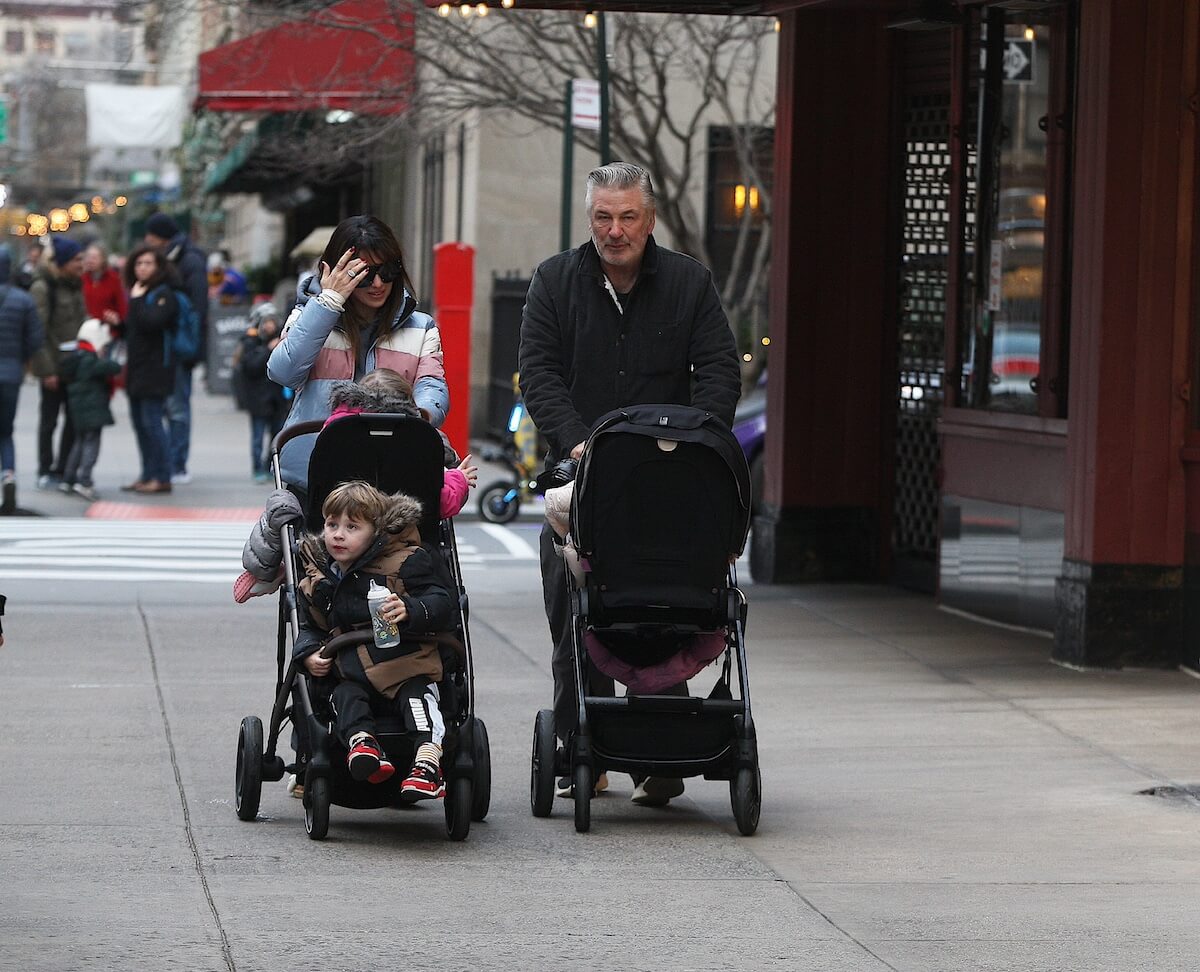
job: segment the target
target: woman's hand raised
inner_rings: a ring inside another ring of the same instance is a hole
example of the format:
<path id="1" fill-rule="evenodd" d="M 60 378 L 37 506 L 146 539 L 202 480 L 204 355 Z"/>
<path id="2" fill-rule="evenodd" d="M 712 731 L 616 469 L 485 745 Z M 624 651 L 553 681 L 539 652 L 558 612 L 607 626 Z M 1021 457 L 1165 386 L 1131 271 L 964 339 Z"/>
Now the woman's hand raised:
<path id="1" fill-rule="evenodd" d="M 356 288 L 358 276 L 367 264 L 353 255 L 354 251 L 352 248 L 347 250 L 332 268 L 322 261 L 320 265 L 321 269 L 321 289 L 330 289 L 340 294 L 344 299 L 348 299 Z"/>

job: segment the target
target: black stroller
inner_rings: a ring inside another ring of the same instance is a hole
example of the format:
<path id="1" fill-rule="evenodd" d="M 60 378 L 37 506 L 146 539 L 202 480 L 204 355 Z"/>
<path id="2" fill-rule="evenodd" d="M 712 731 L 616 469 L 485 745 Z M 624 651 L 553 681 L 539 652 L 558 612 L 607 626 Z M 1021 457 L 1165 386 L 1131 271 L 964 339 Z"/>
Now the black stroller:
<path id="1" fill-rule="evenodd" d="M 472 820 L 483 821 L 489 809 L 491 782 L 489 742 L 485 725 L 474 713 L 473 665 L 468 625 L 468 607 L 452 522 L 437 519 L 443 473 L 443 448 L 437 430 L 421 419 L 403 415 L 365 414 L 343 417 L 322 430 L 322 422 L 299 423 L 282 431 L 272 444 L 276 485 L 280 485 L 280 451 L 287 440 L 319 432 L 309 462 L 309 490 L 305 512 L 307 530 L 319 533 L 323 523 L 321 508 L 327 494 L 340 482 L 361 478 L 387 493 L 404 492 L 419 499 L 426 513 L 420 524 L 421 538 L 441 552 L 457 592 L 459 609 L 456 637 L 439 646 L 444 672 L 439 689 L 445 731 L 442 762 L 446 788 L 444 804 L 447 834 L 452 841 L 467 838 Z M 279 780 L 290 770 L 302 781 L 306 832 L 315 841 L 327 836 L 330 803 L 353 808 L 375 808 L 400 804 L 399 773 L 381 785 L 355 781 L 346 770 L 345 752 L 332 732 L 328 702 L 313 692 L 308 671 L 293 659 L 292 650 L 298 633 L 296 536 L 292 528 L 283 528 L 285 584 L 281 590 L 276 692 L 264 751 L 262 722 L 255 715 L 243 718 L 238 738 L 236 778 L 236 812 L 243 821 L 256 819 L 263 780 Z M 400 718 L 379 718 L 377 739 L 396 766 L 408 765 L 414 754 L 414 745 Z M 373 640 L 370 628 L 333 637 L 321 650 L 326 658 Z M 284 721 L 293 724 L 297 748 L 296 763 L 288 767 L 277 753 Z"/>
<path id="2" fill-rule="evenodd" d="M 587 443 L 574 486 L 566 551 L 569 558 L 578 555 L 578 567 L 566 571 L 571 605 L 579 727 L 564 749 L 557 748 L 553 710 L 540 710 L 534 725 L 530 803 L 534 816 L 549 816 L 558 774 L 572 778 L 576 831 L 588 831 L 593 783 L 600 772 L 616 770 L 643 776 L 692 777 L 729 781 L 732 807 L 740 833 L 751 836 L 757 828 L 761 803 L 761 779 L 748 688 L 744 630 L 747 603 L 736 581 L 735 561 L 744 546 L 749 529 L 750 483 L 745 457 L 731 433 L 711 414 L 684 406 L 644 405 L 611 412 L 598 421 Z M 707 698 L 653 693 L 692 675 L 723 656 L 721 674 Z M 599 697 L 588 692 L 588 660 L 629 687 L 625 698 Z M 731 670 L 736 663 L 740 698 L 733 698 Z"/>

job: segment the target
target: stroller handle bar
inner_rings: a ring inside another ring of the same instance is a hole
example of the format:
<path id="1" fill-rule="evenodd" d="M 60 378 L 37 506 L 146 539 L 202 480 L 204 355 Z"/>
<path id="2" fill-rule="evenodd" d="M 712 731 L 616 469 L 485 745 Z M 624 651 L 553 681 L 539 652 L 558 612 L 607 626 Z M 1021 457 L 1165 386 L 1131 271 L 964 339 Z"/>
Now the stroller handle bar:
<path id="1" fill-rule="evenodd" d="M 294 424 L 283 429 L 274 437 L 271 445 L 272 451 L 277 454 L 287 442 L 302 435 L 319 433 L 324 425 L 324 420 L 313 420 Z"/>
<path id="2" fill-rule="evenodd" d="M 272 452 L 278 454 L 284 445 L 293 439 L 303 435 L 308 435 L 320 433 L 326 424 L 325 420 L 318 419 L 310 421 L 302 422 L 283 428 L 274 438 L 271 444 Z M 413 415 L 402 413 L 362 413 L 363 417 L 371 419 L 416 419 Z"/>
<path id="3" fill-rule="evenodd" d="M 342 650 L 373 642 L 374 638 L 372 629 L 363 629 L 343 633 L 329 640 L 319 651 L 320 656 L 324 658 L 334 658 Z"/>

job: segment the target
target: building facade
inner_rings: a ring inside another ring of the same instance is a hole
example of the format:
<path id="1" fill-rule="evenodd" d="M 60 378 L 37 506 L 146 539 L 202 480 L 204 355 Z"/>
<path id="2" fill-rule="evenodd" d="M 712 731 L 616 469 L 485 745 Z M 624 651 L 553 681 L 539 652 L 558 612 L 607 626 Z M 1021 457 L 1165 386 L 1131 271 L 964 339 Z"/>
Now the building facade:
<path id="1" fill-rule="evenodd" d="M 873 4 L 805 3 L 781 12 L 777 171 L 791 174 L 777 192 L 765 513 L 754 523 L 754 576 L 774 580 L 890 578 L 929 590 L 944 604 L 1007 622 L 1054 631 L 1055 658 L 1083 667 L 1196 664 L 1195 568 L 1200 499 L 1192 386 L 1197 365 L 1197 133 L 1200 8 L 1185 0 L 1050 0 L 1038 3 Z"/>

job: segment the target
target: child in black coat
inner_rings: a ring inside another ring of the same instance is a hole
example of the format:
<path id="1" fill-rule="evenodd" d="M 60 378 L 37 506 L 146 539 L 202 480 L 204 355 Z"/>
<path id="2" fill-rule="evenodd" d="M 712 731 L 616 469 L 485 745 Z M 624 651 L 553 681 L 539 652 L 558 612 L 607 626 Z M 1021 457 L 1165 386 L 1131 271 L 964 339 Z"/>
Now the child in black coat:
<path id="1" fill-rule="evenodd" d="M 334 732 L 347 751 L 347 767 L 353 778 L 379 784 L 392 776 L 395 769 L 375 737 L 377 713 L 403 717 L 419 741 L 412 767 L 401 785 L 401 795 L 408 800 L 439 798 L 445 794 L 440 762 L 444 726 L 439 706 L 438 683 L 444 675 L 437 633 L 452 631 L 456 620 L 452 583 L 437 555 L 422 544 L 418 530 L 421 502 L 404 494 L 386 495 L 363 481 L 352 481 L 335 486 L 323 504 L 324 529 L 321 535 L 304 537 L 299 546 L 303 575 L 298 584 L 300 629 L 293 652 L 316 678 L 335 677 L 332 693 Z M 331 635 L 372 626 L 367 593 L 374 583 L 390 591 L 380 610 L 380 623 L 394 627 L 400 639 L 397 646 L 382 648 L 375 644 L 341 652 L 336 660 L 322 657 L 320 650 Z"/>
<path id="2" fill-rule="evenodd" d="M 64 492 L 74 493 L 90 501 L 97 499 L 92 473 L 99 454 L 103 426 L 115 424 L 109 401 L 121 364 L 102 356 L 110 340 L 109 328 L 97 319 L 91 318 L 84 321 L 79 330 L 75 350 L 64 354 L 59 361 L 58 374 L 66 390 L 67 410 L 75 431 L 75 437 L 64 466 L 63 479 L 58 488 Z"/>
<path id="3" fill-rule="evenodd" d="M 272 351 L 279 342 L 281 328 L 278 314 L 273 304 L 263 303 L 251 310 L 250 326 L 243 336 L 235 355 L 233 376 L 238 404 L 250 414 L 250 450 L 254 482 L 265 483 L 270 480 L 269 465 L 270 444 L 284 424 L 290 405 L 284 389 L 267 376 L 267 362 Z"/>

